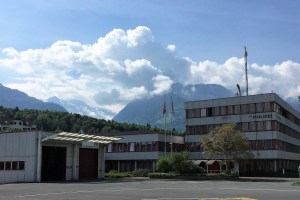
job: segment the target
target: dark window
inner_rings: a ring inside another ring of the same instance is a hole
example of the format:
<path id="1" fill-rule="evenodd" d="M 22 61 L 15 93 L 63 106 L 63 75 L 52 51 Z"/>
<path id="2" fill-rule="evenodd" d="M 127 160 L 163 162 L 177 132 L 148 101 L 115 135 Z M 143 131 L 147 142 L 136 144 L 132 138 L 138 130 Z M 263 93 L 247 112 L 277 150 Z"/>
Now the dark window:
<path id="1" fill-rule="evenodd" d="M 258 149 L 260 150 L 264 150 L 265 148 L 264 144 L 264 140 L 259 140 L 258 143 Z"/>
<path id="2" fill-rule="evenodd" d="M 208 108 L 207 111 L 207 116 L 209 117 L 213 116 L 213 108 Z"/>
<path id="3" fill-rule="evenodd" d="M 251 150 L 256 150 L 257 149 L 256 144 L 257 141 L 256 140 L 252 140 L 251 143 Z"/>
<path id="4" fill-rule="evenodd" d="M 12 170 L 18 170 L 18 161 L 12 161 Z"/>
<path id="5" fill-rule="evenodd" d="M 272 150 L 272 140 L 265 140 L 266 151 L 267 150 Z"/>
<path id="6" fill-rule="evenodd" d="M 256 122 L 251 122 L 249 123 L 250 125 L 250 131 L 256 131 Z"/>
<path id="7" fill-rule="evenodd" d="M 5 163 L 4 162 L 0 162 L 0 170 L 4 170 L 4 165 Z"/>
<path id="8" fill-rule="evenodd" d="M 24 170 L 25 168 L 25 161 L 19 161 L 19 170 Z"/>
<path id="9" fill-rule="evenodd" d="M 11 162 L 9 161 L 7 161 L 5 165 L 5 170 L 11 170 Z"/>

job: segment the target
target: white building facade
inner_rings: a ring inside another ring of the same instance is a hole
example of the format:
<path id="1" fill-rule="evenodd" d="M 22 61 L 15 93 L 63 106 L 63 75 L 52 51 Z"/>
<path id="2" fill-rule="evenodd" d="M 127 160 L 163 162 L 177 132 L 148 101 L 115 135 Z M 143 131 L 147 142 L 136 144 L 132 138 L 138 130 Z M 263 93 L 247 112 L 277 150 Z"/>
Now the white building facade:
<path id="1" fill-rule="evenodd" d="M 300 114 L 293 108 L 273 92 L 268 94 L 264 94 L 216 99 L 185 102 L 186 120 L 186 128 L 185 143 L 186 147 L 191 153 L 191 159 L 198 160 L 207 159 L 201 149 L 201 138 L 216 127 L 224 124 L 233 123 L 237 124 L 240 129 L 250 141 L 250 148 L 254 156 L 254 159 L 243 164 L 240 168 L 241 172 L 257 175 L 270 172 L 277 172 L 281 170 L 296 170 L 300 164 Z"/>

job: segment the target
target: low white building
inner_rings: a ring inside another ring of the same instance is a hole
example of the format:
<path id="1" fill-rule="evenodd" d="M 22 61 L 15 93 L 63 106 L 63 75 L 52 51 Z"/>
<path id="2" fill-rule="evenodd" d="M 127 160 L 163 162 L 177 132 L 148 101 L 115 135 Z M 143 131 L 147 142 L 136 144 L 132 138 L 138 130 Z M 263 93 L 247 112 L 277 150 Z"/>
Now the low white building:
<path id="1" fill-rule="evenodd" d="M 94 135 L 62 132 L 60 133 L 34 131 L 32 132 L 2 133 L 0 135 L 0 183 L 23 182 L 57 181 L 62 181 L 88 179 L 104 178 L 105 165 L 104 154 L 105 145 L 120 139 L 116 137 L 109 137 Z"/>
<path id="2" fill-rule="evenodd" d="M 121 137 L 122 139 L 112 144 L 107 145 L 105 157 L 106 163 L 106 170 L 129 171 L 133 171 L 139 169 L 147 169 L 150 171 L 155 171 L 155 162 L 161 157 L 169 155 L 173 152 L 180 152 L 184 150 L 184 140 L 183 136 L 171 135 L 167 135 L 163 133 L 156 132 L 150 131 L 128 131 L 130 132 L 114 133 L 107 133 L 113 136 Z"/>

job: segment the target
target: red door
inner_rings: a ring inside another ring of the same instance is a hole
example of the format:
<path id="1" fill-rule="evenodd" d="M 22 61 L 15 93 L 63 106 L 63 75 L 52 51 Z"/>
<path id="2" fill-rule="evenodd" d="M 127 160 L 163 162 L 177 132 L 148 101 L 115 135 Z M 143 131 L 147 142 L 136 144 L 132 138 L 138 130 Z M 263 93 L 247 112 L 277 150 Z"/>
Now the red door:
<path id="1" fill-rule="evenodd" d="M 96 179 L 98 176 L 98 149 L 95 149 L 81 148 L 79 152 L 79 179 Z"/>

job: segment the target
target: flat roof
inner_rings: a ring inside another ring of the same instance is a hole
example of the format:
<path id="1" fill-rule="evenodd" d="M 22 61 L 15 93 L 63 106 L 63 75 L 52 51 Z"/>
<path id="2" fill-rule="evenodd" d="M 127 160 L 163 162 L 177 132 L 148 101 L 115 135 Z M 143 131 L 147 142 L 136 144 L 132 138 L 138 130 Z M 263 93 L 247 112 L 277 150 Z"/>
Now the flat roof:
<path id="1" fill-rule="evenodd" d="M 61 132 L 59 133 L 53 134 L 49 136 L 45 135 L 47 136 L 41 140 L 42 142 L 47 141 L 51 141 L 49 140 L 56 141 L 75 142 L 90 142 L 102 144 L 106 144 L 111 143 L 117 141 L 121 139 L 120 137 L 112 137 L 95 135 L 87 134 L 75 133 L 65 132 Z"/>

